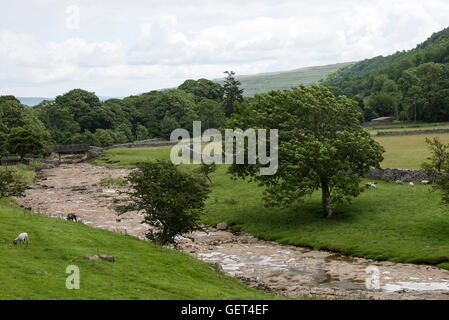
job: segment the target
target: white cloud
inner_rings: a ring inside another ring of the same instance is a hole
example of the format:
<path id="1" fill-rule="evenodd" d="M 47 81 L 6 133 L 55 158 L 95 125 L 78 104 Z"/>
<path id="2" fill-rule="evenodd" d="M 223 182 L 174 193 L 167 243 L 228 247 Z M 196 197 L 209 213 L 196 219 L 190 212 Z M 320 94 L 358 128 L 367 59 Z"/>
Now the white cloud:
<path id="1" fill-rule="evenodd" d="M 345 0 L 341 1 L 319 0 L 313 1 L 200 1 L 155 1 L 131 0 L 126 2 L 101 0 L 97 1 L 77 0 L 67 1 L 35 0 L 31 2 L 18 1 L 5 8 L 5 18 L 0 24 L 0 94 L 53 96 L 75 87 L 82 87 L 102 95 L 125 95 L 179 85 L 184 79 L 204 77 L 213 78 L 221 77 L 223 71 L 231 69 L 240 74 L 286 70 L 306 66 L 358 60 L 410 48 L 446 26 L 449 3 L 443 0 L 413 1 L 368 0 L 356 1 Z M 74 5 L 80 8 L 79 30 L 66 30 L 67 9 Z"/>

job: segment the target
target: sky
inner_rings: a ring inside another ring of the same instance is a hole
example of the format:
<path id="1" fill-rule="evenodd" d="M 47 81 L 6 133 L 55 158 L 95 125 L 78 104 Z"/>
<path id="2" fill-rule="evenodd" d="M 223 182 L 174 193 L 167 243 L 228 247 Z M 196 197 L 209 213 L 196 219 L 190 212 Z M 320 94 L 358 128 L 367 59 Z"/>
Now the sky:
<path id="1" fill-rule="evenodd" d="M 354 61 L 411 49 L 434 33 L 448 27 L 449 1 L 445 0 L 306 0 L 220 0 L 166 0 L 162 1 L 142 0 L 0 0 L 0 95 L 11 94 L 21 97 L 54 97 L 77 87 L 95 92 L 98 96 L 121 97 L 164 88 L 176 87 L 186 79 L 221 78 L 225 70 L 233 70 L 239 75 L 288 70 L 304 67 Z"/>

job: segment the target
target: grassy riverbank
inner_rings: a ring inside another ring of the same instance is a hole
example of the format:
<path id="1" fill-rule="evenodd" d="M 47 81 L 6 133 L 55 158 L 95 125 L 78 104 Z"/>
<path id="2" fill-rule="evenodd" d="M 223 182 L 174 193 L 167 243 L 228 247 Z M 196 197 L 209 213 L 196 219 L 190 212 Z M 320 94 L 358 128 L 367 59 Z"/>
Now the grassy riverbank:
<path id="1" fill-rule="evenodd" d="M 212 265 L 200 261 L 180 252 L 153 245 L 135 238 L 85 226 L 81 223 L 76 223 L 34 214 L 20 208 L 9 199 L 3 199 L 0 203 L 0 299 L 221 299 L 265 299 L 274 297 L 248 287 L 237 280 L 219 273 Z M 77 265 L 80 271 L 80 290 L 67 290 L 65 283 L 68 276 L 65 272 L 68 265 Z M 29 233 L 30 243 L 28 250 L 13 246 L 12 241 L 21 231 Z M 99 254 L 114 255 L 116 263 L 104 261 L 92 261 L 82 258 L 86 254 Z"/>

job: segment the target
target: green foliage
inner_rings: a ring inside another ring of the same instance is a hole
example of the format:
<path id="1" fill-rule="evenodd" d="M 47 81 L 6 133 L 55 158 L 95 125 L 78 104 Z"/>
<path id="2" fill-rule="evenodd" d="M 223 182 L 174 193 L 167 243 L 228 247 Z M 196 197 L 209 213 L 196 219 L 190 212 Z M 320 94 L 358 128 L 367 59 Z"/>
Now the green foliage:
<path id="1" fill-rule="evenodd" d="M 234 76 L 235 76 L 235 71 L 226 71 L 223 73 L 228 74 L 224 82 L 224 111 L 226 116 L 229 117 L 234 111 L 234 102 L 243 102 L 243 94 L 244 90 L 239 87 L 241 85 L 240 81 L 236 80 Z"/>
<path id="2" fill-rule="evenodd" d="M 414 107 L 416 102 L 417 114 L 417 119 L 430 122 L 445 121 L 449 119 L 449 64 L 426 63 L 419 66 L 405 71 L 399 82 L 401 88 L 403 92 L 404 99 L 408 102 L 409 105 Z M 410 107 L 410 116 L 413 118 L 414 108 Z"/>
<path id="3" fill-rule="evenodd" d="M 125 179 L 117 178 L 105 178 L 101 180 L 100 184 L 104 186 L 112 185 L 119 186 L 125 186 L 127 185 L 127 181 Z"/>
<path id="4" fill-rule="evenodd" d="M 210 176 L 211 173 L 215 172 L 217 168 L 215 162 L 210 163 L 212 164 L 207 164 L 203 162 L 202 162 L 197 171 L 199 174 L 204 175 L 204 177 L 208 179 L 211 184 L 212 184 L 212 180 Z"/>
<path id="5" fill-rule="evenodd" d="M 115 140 L 114 139 L 112 136 L 110 131 L 108 130 L 101 129 L 97 129 L 94 134 L 94 139 L 100 144 L 97 146 L 104 147 L 105 147 L 113 145 Z"/>
<path id="6" fill-rule="evenodd" d="M 187 80 L 177 88 L 190 93 L 194 95 L 197 102 L 198 102 L 204 98 L 216 101 L 221 102 L 223 98 L 224 90 L 222 86 L 218 83 L 205 79 L 200 79 L 196 81 L 194 80 Z"/>
<path id="7" fill-rule="evenodd" d="M 279 129 L 278 161 L 279 169 L 275 175 L 258 176 L 261 165 L 231 165 L 230 172 L 237 177 L 253 177 L 266 188 L 265 200 L 267 205 L 274 206 L 280 205 L 289 206 L 320 188 L 322 189 L 323 216 L 331 216 L 336 205 L 360 195 L 359 177 L 363 176 L 371 167 L 379 167 L 384 150 L 360 125 L 358 120 L 360 115 L 356 102 L 345 97 L 335 98 L 329 89 L 315 85 L 309 88 L 303 86 L 281 92 L 275 91 L 262 95 L 256 95 L 254 102 L 246 106 L 246 110 L 239 110 L 229 123 L 234 127 L 246 126 L 242 129 L 254 128 Z"/>
<path id="8" fill-rule="evenodd" d="M 226 119 L 222 106 L 218 102 L 205 98 L 198 103 L 196 110 L 202 125 L 202 131 L 211 128 L 218 129 L 222 127 L 225 123 Z"/>
<path id="9" fill-rule="evenodd" d="M 24 107 L 15 97 L 11 96 L 0 96 L 0 113 L 2 122 L 8 133 L 11 128 L 16 127 L 20 127 L 25 124 L 23 120 Z"/>
<path id="10" fill-rule="evenodd" d="M 24 191 L 25 189 L 22 182 L 15 176 L 13 171 L 9 169 L 5 168 L 0 168 L 0 199 L 12 196 L 21 197 L 25 196 Z"/>
<path id="11" fill-rule="evenodd" d="M 8 150 L 10 153 L 19 155 L 22 160 L 25 155 L 41 155 L 43 151 L 43 144 L 40 138 L 36 133 L 31 130 L 27 128 L 21 127 L 15 127 L 17 128 L 12 128 L 8 137 Z"/>
<path id="12" fill-rule="evenodd" d="M 179 123 L 177 122 L 175 118 L 172 117 L 167 115 L 162 119 L 161 124 L 160 135 L 162 138 L 169 139 L 172 131 L 180 127 Z"/>
<path id="13" fill-rule="evenodd" d="M 394 97 L 387 93 L 383 92 L 378 92 L 370 97 L 367 102 L 367 109 L 371 111 L 366 111 L 366 115 L 371 118 L 371 112 L 374 112 L 375 115 L 382 116 L 391 116 L 395 114 L 396 108 L 396 102 Z"/>
<path id="14" fill-rule="evenodd" d="M 136 129 L 136 137 L 137 141 L 139 141 L 144 140 L 148 138 L 148 131 L 144 126 L 139 124 Z"/>
<path id="15" fill-rule="evenodd" d="M 442 196 L 442 200 L 444 204 L 449 205 L 449 144 L 444 144 L 437 138 L 431 139 L 426 139 L 427 144 L 428 144 L 431 151 L 431 156 L 427 159 L 428 161 L 422 165 L 423 168 L 432 179 L 434 183 L 434 189 L 440 191 Z"/>
<path id="16" fill-rule="evenodd" d="M 201 213 L 203 212 L 204 204 L 210 190 L 204 180 L 191 174 L 180 171 L 177 167 L 168 161 L 159 161 L 140 164 L 137 171 L 131 172 L 127 178 L 127 182 L 131 185 L 132 191 L 125 192 L 129 197 L 130 202 L 129 204 L 118 207 L 118 211 L 122 213 L 130 211 L 136 211 L 145 213 L 144 222 L 157 229 L 150 229 L 146 235 L 148 239 L 162 245 L 170 243 L 174 243 L 175 236 L 201 229 L 199 222 Z"/>

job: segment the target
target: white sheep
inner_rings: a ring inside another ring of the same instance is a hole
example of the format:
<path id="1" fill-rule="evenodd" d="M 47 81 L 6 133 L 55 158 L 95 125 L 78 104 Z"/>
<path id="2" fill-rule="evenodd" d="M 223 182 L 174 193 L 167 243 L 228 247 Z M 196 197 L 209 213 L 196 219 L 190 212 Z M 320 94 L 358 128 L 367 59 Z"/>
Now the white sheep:
<path id="1" fill-rule="evenodd" d="M 22 246 L 24 244 L 26 244 L 26 249 L 28 246 L 28 234 L 26 233 L 20 233 L 16 239 L 14 240 L 13 241 L 14 245 L 16 245 L 18 241 L 19 243 L 19 245 Z"/>
<path id="2" fill-rule="evenodd" d="M 366 188 L 377 189 L 377 183 L 375 182 L 369 182 L 365 184 Z"/>
<path id="3" fill-rule="evenodd" d="M 411 182 L 409 183 L 410 187 L 414 188 L 414 186 L 415 186 L 413 182 Z"/>

